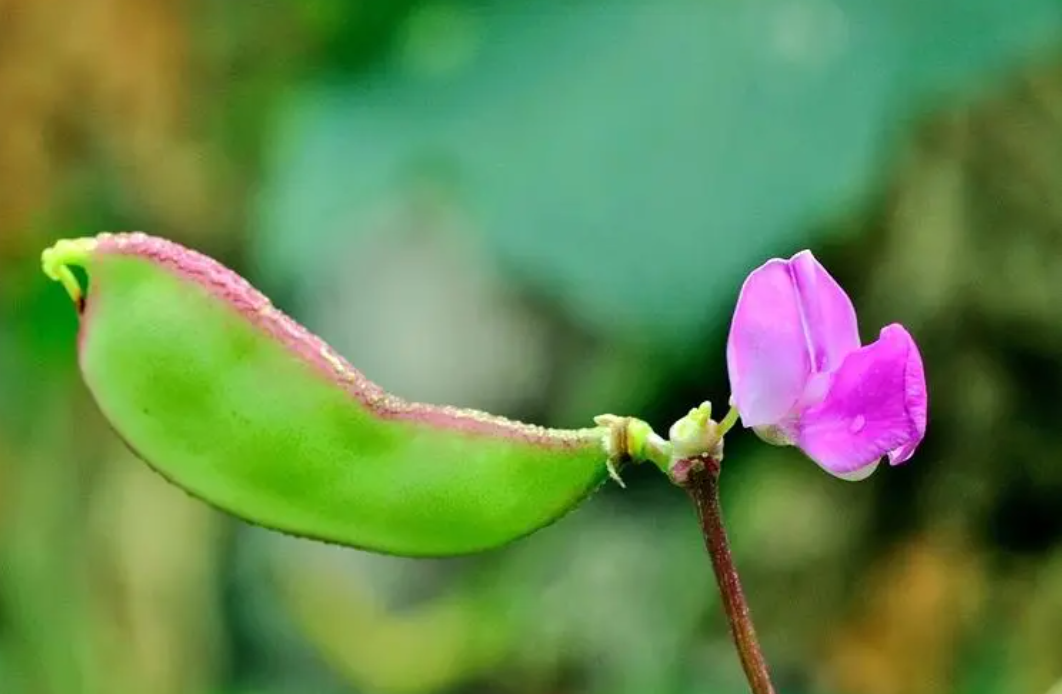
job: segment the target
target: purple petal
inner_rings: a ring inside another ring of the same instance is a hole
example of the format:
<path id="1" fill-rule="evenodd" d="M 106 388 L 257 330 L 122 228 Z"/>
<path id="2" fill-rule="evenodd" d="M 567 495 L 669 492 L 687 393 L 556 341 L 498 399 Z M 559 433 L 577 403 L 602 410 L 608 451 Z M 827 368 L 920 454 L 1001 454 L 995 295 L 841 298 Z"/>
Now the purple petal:
<path id="1" fill-rule="evenodd" d="M 745 427 L 753 427 L 777 424 L 791 412 L 803 393 L 811 371 L 811 359 L 804 331 L 798 294 L 786 261 L 772 259 L 752 272 L 742 287 L 731 326 L 727 348 L 727 360 L 732 396 Z"/>
<path id="2" fill-rule="evenodd" d="M 849 355 L 836 373 L 825 399 L 803 412 L 797 427 L 797 445 L 826 471 L 849 479 L 861 477 L 867 466 L 876 465 L 884 454 L 895 452 L 896 457 L 912 454 L 924 434 L 926 414 L 926 394 L 920 356 L 911 337 L 900 325 L 890 325 L 883 329 L 877 341 Z"/>
<path id="3" fill-rule="evenodd" d="M 898 325 L 889 325 L 882 331 L 900 331 L 911 343 L 905 375 L 906 406 L 915 426 L 915 436 L 902 446 L 889 452 L 890 465 L 899 465 L 911 458 L 924 436 L 927 422 L 928 396 L 922 359 L 916 344 L 903 327 Z"/>
<path id="4" fill-rule="evenodd" d="M 805 250 L 793 256 L 789 262 L 789 268 L 798 291 L 808 343 L 812 354 L 812 369 L 817 372 L 831 372 L 839 368 L 847 355 L 860 348 L 856 313 L 849 297 L 835 280 L 818 261 L 810 251 Z"/>

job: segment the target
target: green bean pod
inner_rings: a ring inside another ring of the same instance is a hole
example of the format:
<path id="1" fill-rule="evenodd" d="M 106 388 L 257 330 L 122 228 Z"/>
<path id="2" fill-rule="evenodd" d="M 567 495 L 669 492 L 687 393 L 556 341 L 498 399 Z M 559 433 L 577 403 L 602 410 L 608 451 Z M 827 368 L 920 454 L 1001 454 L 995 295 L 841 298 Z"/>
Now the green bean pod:
<path id="1" fill-rule="evenodd" d="M 408 402 L 388 393 L 361 374 L 319 338 L 277 310 L 269 300 L 238 275 L 213 260 L 169 241 L 136 232 L 60 241 L 41 256 L 45 272 L 68 288 L 80 315 L 78 359 L 82 375 L 104 416 L 137 455 L 164 477 L 195 496 L 249 522 L 291 534 L 384 553 L 411 556 L 459 555 L 499 547 L 555 521 L 597 489 L 610 474 L 603 427 L 564 431 L 531 426 L 476 411 Z M 88 278 L 87 290 L 82 288 L 70 266 L 81 266 Z"/>

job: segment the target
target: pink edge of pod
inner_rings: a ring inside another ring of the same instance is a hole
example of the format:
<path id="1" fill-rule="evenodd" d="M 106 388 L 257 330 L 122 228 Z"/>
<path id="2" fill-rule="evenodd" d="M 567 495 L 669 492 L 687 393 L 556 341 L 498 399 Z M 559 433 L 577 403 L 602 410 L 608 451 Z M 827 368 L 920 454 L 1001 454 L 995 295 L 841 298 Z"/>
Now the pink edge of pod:
<path id="1" fill-rule="evenodd" d="M 150 261 L 179 277 L 191 280 L 225 302 L 252 324 L 312 365 L 323 375 L 342 387 L 369 410 L 384 419 L 415 421 L 429 426 L 477 435 L 503 437 L 549 448 L 576 448 L 601 440 L 600 429 L 561 430 L 522 423 L 475 410 L 410 402 L 390 394 L 367 378 L 320 338 L 273 306 L 270 300 L 239 275 L 212 258 L 168 240 L 139 232 L 101 233 L 96 237 L 92 253 L 136 256 Z M 92 300 L 87 296 L 82 311 L 82 336 L 86 325 L 91 322 Z"/>

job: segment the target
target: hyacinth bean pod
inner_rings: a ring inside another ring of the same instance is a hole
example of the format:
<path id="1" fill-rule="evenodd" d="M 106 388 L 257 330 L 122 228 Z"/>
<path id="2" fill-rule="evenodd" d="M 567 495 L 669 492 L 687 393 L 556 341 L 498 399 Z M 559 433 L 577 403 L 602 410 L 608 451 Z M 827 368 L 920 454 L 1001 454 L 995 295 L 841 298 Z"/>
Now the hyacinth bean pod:
<path id="1" fill-rule="evenodd" d="M 295 535 L 386 553 L 411 556 L 457 555 L 496 548 L 555 521 L 597 489 L 608 476 L 602 428 L 559 430 L 526 425 L 476 411 L 406 402 L 371 382 L 320 339 L 282 313 L 241 277 L 213 260 L 169 241 L 136 232 L 61 241 L 43 253 L 44 272 L 67 287 L 79 311 L 78 359 L 83 378 L 106 419 L 134 451 L 158 473 L 195 496 L 249 522 Z M 83 267 L 89 286 L 82 287 L 70 267 Z"/>

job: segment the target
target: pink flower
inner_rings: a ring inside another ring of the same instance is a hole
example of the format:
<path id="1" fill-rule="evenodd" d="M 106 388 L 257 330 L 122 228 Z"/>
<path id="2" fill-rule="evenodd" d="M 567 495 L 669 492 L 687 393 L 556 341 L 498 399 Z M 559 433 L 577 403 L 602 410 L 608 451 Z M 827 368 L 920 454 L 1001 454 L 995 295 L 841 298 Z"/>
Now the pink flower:
<path id="1" fill-rule="evenodd" d="M 921 356 L 910 334 L 897 323 L 883 328 L 877 341 L 861 347 L 855 311 L 849 297 L 809 251 L 802 251 L 788 260 L 772 259 L 749 274 L 740 292 L 726 350 L 733 400 L 744 424 L 772 444 L 795 445 L 829 473 L 855 481 L 871 474 L 885 454 L 893 466 L 909 460 L 924 436 L 927 416 L 927 394 Z"/>

